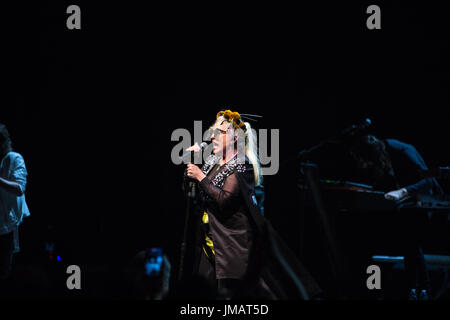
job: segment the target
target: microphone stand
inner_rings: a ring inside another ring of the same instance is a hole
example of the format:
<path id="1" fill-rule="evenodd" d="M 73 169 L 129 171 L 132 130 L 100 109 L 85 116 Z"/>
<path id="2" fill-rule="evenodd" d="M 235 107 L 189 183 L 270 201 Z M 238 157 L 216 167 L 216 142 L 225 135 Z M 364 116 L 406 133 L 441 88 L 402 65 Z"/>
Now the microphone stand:
<path id="1" fill-rule="evenodd" d="M 181 281 L 183 277 L 184 267 L 184 262 L 186 253 L 186 249 L 188 232 L 189 218 L 191 214 L 191 209 L 192 204 L 196 205 L 197 186 L 197 182 L 193 179 L 187 177 L 187 168 L 184 172 L 183 187 L 184 192 L 185 190 L 186 196 L 186 203 L 185 222 L 183 234 L 183 238 L 181 246 L 180 255 L 180 260 L 179 269 L 178 280 Z M 203 149 L 208 145 L 205 143 L 200 144 L 201 149 Z M 206 173 L 207 174 L 212 169 L 212 165 Z"/>
<path id="2" fill-rule="evenodd" d="M 188 231 L 189 217 L 191 213 L 191 204 L 195 201 L 196 193 L 196 183 L 193 179 L 187 178 L 186 169 L 184 177 L 186 183 L 186 180 L 189 179 L 186 189 L 185 183 L 183 184 L 184 188 L 183 188 L 186 192 L 187 190 L 185 220 L 183 235 L 183 239 L 181 244 L 180 255 L 180 259 L 178 279 L 180 281 L 182 280 L 184 269 L 184 261 L 186 253 L 186 249 L 187 237 Z"/>

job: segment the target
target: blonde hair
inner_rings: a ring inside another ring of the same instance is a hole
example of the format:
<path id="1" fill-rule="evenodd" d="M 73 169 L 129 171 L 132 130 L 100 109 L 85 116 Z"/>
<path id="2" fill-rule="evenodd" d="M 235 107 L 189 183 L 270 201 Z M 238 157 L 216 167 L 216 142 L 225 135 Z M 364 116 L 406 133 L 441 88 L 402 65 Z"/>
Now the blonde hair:
<path id="1" fill-rule="evenodd" d="M 244 122 L 246 128 L 245 143 L 245 154 L 249 160 L 254 169 L 255 186 L 259 186 L 262 185 L 263 180 L 261 172 L 261 168 L 258 153 L 257 141 L 257 137 L 251 126 L 248 122 Z"/>
<path id="2" fill-rule="evenodd" d="M 233 127 L 234 131 L 239 130 L 245 133 L 245 155 L 249 160 L 254 169 L 254 173 L 255 185 L 258 186 L 262 185 L 263 180 L 261 167 L 258 154 L 257 137 L 254 131 L 249 123 L 241 120 L 239 113 L 228 110 L 220 111 L 216 116 L 216 124 L 218 119 L 222 117 L 225 120 L 231 123 L 229 129 Z M 242 129 L 245 125 L 245 130 Z"/>

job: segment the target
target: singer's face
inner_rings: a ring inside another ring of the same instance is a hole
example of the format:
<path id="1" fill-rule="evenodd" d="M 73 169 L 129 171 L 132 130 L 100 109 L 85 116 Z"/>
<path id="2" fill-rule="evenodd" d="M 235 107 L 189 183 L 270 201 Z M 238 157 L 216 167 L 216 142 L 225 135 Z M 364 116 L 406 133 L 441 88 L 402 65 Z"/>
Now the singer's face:
<path id="1" fill-rule="evenodd" d="M 219 122 L 212 126 L 211 129 L 212 132 L 211 139 L 213 146 L 213 153 L 217 155 L 221 154 L 222 156 L 226 154 L 227 147 L 233 146 L 233 140 L 234 132 L 233 128 L 229 126 L 229 123 L 224 123 Z"/>
<path id="2" fill-rule="evenodd" d="M 213 152 L 214 154 L 218 154 L 222 152 L 226 149 L 228 132 L 219 128 L 213 128 L 215 127 L 212 128 L 213 134 L 212 132 L 211 140 L 213 144 Z"/>

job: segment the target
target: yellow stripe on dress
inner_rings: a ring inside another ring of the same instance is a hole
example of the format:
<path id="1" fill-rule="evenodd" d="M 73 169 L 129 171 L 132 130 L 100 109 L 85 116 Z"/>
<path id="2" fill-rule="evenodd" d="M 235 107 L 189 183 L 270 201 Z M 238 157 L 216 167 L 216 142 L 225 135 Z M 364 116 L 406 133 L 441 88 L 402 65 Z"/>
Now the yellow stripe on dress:
<path id="1" fill-rule="evenodd" d="M 206 235 L 205 236 L 205 240 L 206 244 L 211 250 L 213 254 L 215 254 L 214 247 L 212 240 Z M 209 218 L 207 212 L 205 211 L 202 217 L 202 222 L 206 224 L 209 223 Z M 208 256 L 208 255 L 204 247 L 203 248 L 203 249 L 206 255 Z"/>

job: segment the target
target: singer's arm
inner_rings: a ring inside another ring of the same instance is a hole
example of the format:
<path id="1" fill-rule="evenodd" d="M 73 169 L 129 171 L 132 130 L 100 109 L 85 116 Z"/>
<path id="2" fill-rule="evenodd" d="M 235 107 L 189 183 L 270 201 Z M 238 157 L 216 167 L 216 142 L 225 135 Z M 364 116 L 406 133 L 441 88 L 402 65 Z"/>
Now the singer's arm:
<path id="1" fill-rule="evenodd" d="M 209 202 L 209 206 L 210 206 L 216 209 L 213 211 L 219 214 L 224 217 L 226 217 L 234 213 L 239 206 L 240 202 L 240 192 L 239 185 L 236 174 L 235 172 L 226 178 L 223 188 L 216 187 L 208 177 L 206 177 L 200 182 L 200 186 L 209 197 L 207 200 Z"/>
<path id="2" fill-rule="evenodd" d="M 239 188 L 239 184 L 236 176 L 238 173 L 236 172 L 227 177 L 222 188 L 215 186 L 212 182 L 200 169 L 200 168 L 193 164 L 188 164 L 188 176 L 199 181 L 199 185 L 209 197 L 208 201 L 212 207 L 216 208 L 216 212 L 223 216 L 227 216 L 236 211 L 234 209 L 240 204 L 239 197 L 240 193 Z M 250 171 L 243 174 L 253 175 Z"/>

